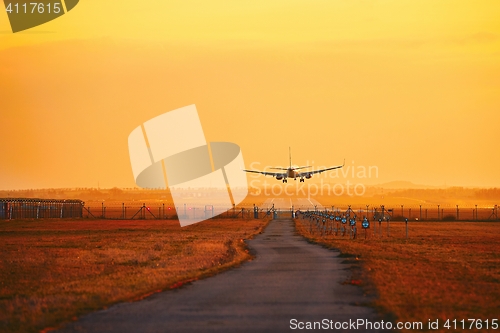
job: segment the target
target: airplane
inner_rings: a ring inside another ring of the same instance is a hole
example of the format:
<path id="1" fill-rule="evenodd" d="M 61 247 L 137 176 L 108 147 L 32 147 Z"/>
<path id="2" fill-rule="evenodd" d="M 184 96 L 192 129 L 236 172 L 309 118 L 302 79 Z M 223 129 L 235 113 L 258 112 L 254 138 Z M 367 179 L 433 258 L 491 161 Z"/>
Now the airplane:
<path id="1" fill-rule="evenodd" d="M 290 166 L 287 168 L 270 168 L 273 169 L 284 170 L 284 172 L 271 172 L 251 170 L 242 170 L 246 172 L 258 173 L 266 175 L 270 175 L 274 177 L 278 180 L 282 180 L 284 184 L 287 183 L 287 178 L 292 178 L 296 181 L 296 178 L 300 178 L 300 182 L 304 182 L 304 180 L 312 178 L 312 174 L 320 173 L 331 170 L 341 168 L 345 165 L 345 158 L 344 160 L 344 165 L 331 167 L 325 169 L 309 171 L 299 172 L 297 170 L 308 168 L 312 166 L 292 167 L 291 149 L 289 146 L 289 154 Z"/>

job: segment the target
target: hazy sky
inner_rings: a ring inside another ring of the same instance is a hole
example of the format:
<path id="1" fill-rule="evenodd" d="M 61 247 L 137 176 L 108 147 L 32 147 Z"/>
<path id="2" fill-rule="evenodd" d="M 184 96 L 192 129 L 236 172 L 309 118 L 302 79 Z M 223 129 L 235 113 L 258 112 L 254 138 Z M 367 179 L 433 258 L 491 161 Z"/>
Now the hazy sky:
<path id="1" fill-rule="evenodd" d="M 288 164 L 288 147 L 292 146 L 293 164 L 338 165 L 345 159 L 349 168 L 377 167 L 379 176 L 361 180 L 369 184 L 400 180 L 429 185 L 500 186 L 500 1 L 424 0 L 243 1 L 106 1 L 82 0 L 71 12 L 51 22 L 13 35 L 5 11 L 0 12 L 0 189 L 72 187 L 131 187 L 135 185 L 128 156 L 127 137 L 132 130 L 150 118 L 185 105 L 196 104 L 208 141 L 229 141 L 240 145 L 247 168 Z M 345 182 L 341 177 L 329 181 Z"/>

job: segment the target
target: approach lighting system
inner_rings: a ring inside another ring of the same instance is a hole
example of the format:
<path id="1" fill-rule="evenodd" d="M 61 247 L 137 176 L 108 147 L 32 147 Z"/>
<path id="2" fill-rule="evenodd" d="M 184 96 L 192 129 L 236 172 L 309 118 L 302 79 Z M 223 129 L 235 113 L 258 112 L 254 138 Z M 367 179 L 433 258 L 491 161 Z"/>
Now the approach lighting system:
<path id="1" fill-rule="evenodd" d="M 367 218 L 365 217 L 362 222 L 362 227 L 365 229 L 369 228 L 370 224 Z"/>

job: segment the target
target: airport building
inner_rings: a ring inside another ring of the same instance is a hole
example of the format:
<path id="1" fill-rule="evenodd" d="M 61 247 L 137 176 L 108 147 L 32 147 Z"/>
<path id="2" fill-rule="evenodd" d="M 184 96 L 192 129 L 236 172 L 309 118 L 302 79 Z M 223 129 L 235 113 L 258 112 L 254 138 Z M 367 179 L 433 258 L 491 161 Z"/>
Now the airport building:
<path id="1" fill-rule="evenodd" d="M 0 219 L 28 219 L 51 218 L 81 218 L 83 215 L 84 202 L 80 200 L 67 200 L 45 199 L 23 198 L 0 198 Z"/>

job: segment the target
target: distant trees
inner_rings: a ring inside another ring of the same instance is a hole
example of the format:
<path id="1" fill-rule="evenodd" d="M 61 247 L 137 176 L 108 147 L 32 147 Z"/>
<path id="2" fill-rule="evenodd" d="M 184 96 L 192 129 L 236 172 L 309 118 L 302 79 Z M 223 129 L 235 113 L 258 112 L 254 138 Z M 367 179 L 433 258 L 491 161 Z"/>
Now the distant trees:
<path id="1" fill-rule="evenodd" d="M 479 189 L 475 191 L 475 197 L 478 199 L 485 199 L 489 200 L 494 199 L 500 200 L 500 188 L 491 188 L 487 189 Z"/>

